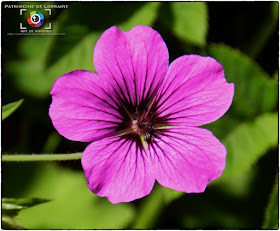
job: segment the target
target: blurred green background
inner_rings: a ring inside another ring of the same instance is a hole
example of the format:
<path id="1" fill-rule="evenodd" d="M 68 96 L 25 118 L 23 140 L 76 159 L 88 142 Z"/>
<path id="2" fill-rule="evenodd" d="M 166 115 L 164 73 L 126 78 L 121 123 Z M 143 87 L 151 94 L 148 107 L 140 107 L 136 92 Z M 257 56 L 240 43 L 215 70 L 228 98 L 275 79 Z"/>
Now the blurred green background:
<path id="1" fill-rule="evenodd" d="M 96 41 L 105 30 L 114 25 L 126 31 L 138 24 L 148 25 L 159 31 L 167 45 L 171 62 L 181 55 L 194 53 L 213 57 L 223 65 L 227 81 L 235 83 L 235 94 L 233 103 L 227 114 L 217 121 L 204 127 L 213 132 L 225 145 L 228 151 L 226 168 L 222 177 L 209 184 L 205 192 L 201 194 L 186 194 L 161 187 L 157 183 L 151 194 L 146 197 L 133 202 L 113 205 L 105 198 L 100 198 L 91 193 L 87 187 L 80 161 L 72 161 L 45 163 L 10 163 L 2 162 L 2 198 L 38 198 L 51 200 L 32 207 L 18 210 L 18 215 L 10 223 L 17 221 L 22 227 L 30 229 L 198 229 L 278 229 L 278 106 L 279 6 L 278 2 L 264 2 L 88 2 L 20 2 L 20 4 L 44 5 L 67 4 L 69 9 L 53 9 L 51 17 L 45 14 L 45 23 L 52 23 L 52 32 L 66 34 L 62 36 L 10 36 L 6 34 L 18 30 L 19 22 L 26 18 L 30 10 L 19 16 L 19 9 L 5 9 L 4 4 L 17 4 L 17 2 L 2 2 L 2 106 L 24 98 L 24 102 L 16 112 L 2 122 L 2 153 L 14 154 L 19 153 L 67 153 L 82 152 L 87 144 L 67 140 L 59 135 L 54 128 L 48 115 L 48 109 L 51 102 L 50 89 L 54 81 L 64 73 L 77 69 L 93 71 L 92 56 Z M 2 223 L 2 228 L 12 227 L 9 223 Z"/>

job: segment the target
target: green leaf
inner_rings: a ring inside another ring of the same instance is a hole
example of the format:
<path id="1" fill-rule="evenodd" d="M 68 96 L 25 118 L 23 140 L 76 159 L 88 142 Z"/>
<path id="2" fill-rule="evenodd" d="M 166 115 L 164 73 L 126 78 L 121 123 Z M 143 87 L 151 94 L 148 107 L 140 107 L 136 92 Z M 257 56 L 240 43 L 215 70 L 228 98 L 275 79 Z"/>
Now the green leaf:
<path id="1" fill-rule="evenodd" d="M 48 202 L 50 201 L 49 199 L 35 198 L 19 198 L 21 199 L 13 198 L 2 198 L 2 203 L 14 205 L 27 207 L 31 207 L 39 204 Z"/>
<path id="2" fill-rule="evenodd" d="M 215 181 L 216 182 L 222 179 L 227 179 L 238 175 L 244 172 L 253 166 L 261 156 L 262 157 L 269 149 L 277 147 L 278 141 L 278 113 L 267 113 L 260 116 L 254 121 L 241 124 L 232 131 L 222 142 L 227 148 L 227 154 L 226 167 L 223 173 L 222 177 Z"/>
<path id="3" fill-rule="evenodd" d="M 2 210 L 22 210 L 20 209 L 26 208 L 26 207 L 18 205 L 6 203 L 3 203 L 3 199 L 2 201 Z"/>
<path id="4" fill-rule="evenodd" d="M 16 111 L 23 102 L 23 99 L 16 101 L 8 104 L 4 106 L 2 106 L 2 120 L 6 119 L 8 117 L 15 111 Z"/>
<path id="5" fill-rule="evenodd" d="M 66 73 L 78 69 L 82 69 L 90 71 L 95 71 L 92 60 L 93 52 L 96 42 L 104 31 L 114 24 L 124 30 L 129 30 L 133 26 L 139 24 L 149 25 L 151 26 L 156 18 L 158 8 L 160 3 L 154 2 L 144 3 L 126 4 L 114 4 L 78 3 L 71 8 L 71 14 L 67 11 L 58 17 L 58 21 L 54 23 L 55 32 L 64 32 L 66 36 L 54 36 L 38 37 L 34 36 L 24 38 L 20 44 L 20 49 L 23 60 L 19 61 L 14 61 L 8 64 L 8 70 L 13 77 L 13 79 L 18 88 L 24 92 L 37 98 L 44 98 L 48 96 L 52 85 L 57 78 Z M 97 15 L 101 15 L 104 23 L 95 23 L 102 20 Z M 86 16 L 97 17 L 96 20 L 90 19 Z M 89 9 L 94 9 L 95 14 Z M 81 17 L 81 11 L 83 15 L 87 17 Z M 119 12 L 125 12 L 121 15 Z M 110 13 L 110 17 L 106 16 Z"/>
<path id="6" fill-rule="evenodd" d="M 269 202 L 266 210 L 264 223 L 262 228 L 265 229 L 274 229 L 278 230 L 279 228 L 279 190 L 278 175 L 277 175 L 275 184 L 274 185 L 272 192 L 270 196 Z"/>
<path id="7" fill-rule="evenodd" d="M 38 205 L 42 203 L 48 202 L 51 200 L 36 198 L 22 198 L 18 199 L 14 198 L 2 198 L 2 208 L 1 206 L 2 215 L 1 220 L 2 218 L 2 228 L 7 229 L 25 229 L 18 223 L 17 219 L 14 218 L 21 210 L 29 208 L 33 206 Z"/>
<path id="8" fill-rule="evenodd" d="M 272 34 L 277 28 L 277 24 L 279 21 L 279 2 L 274 1 L 276 2 L 270 2 L 270 14 L 267 14 L 267 17 L 263 18 L 261 22 L 258 26 L 258 30 L 257 30 L 255 35 L 248 45 L 246 43 L 247 49 L 245 48 L 248 52 L 245 52 L 251 57 L 257 57 L 262 50 L 264 48 Z"/>
<path id="9" fill-rule="evenodd" d="M 273 80 L 253 61 L 237 50 L 224 45 L 212 44 L 209 48 L 209 54 L 222 64 L 224 68 L 227 81 L 234 83 L 235 87 L 235 92 L 232 106 L 231 106 L 235 113 L 241 117 L 246 118 L 253 117 L 260 114 L 265 112 L 269 112 L 275 109 L 278 102 L 278 88 L 277 83 L 273 78 Z"/>
<path id="10" fill-rule="evenodd" d="M 48 202 L 51 200 L 36 198 L 23 198 L 19 199 L 13 198 L 2 198 L 2 214 L 10 216 L 16 216 L 20 210 L 24 209 L 43 203 Z"/>
<path id="11" fill-rule="evenodd" d="M 232 113 L 232 111 L 231 107 L 227 113 L 217 120 L 209 124 L 204 125 L 203 128 L 205 128 L 211 131 L 217 138 L 221 139 L 225 137 L 233 130 L 238 126 L 241 121 L 240 120 L 240 119 L 233 117 L 231 111 Z"/>
<path id="12" fill-rule="evenodd" d="M 273 80 L 276 85 L 279 81 L 279 74 L 278 70 L 276 71 L 275 72 L 273 76 Z"/>
<path id="13" fill-rule="evenodd" d="M 143 6 L 130 17 L 129 20 L 125 21 L 117 26 L 123 31 L 127 31 L 129 30 L 133 27 L 137 25 L 146 25 L 151 26 L 154 22 L 156 18 L 158 9 L 160 5 L 160 2 L 151 2 L 147 3 Z"/>
<path id="14" fill-rule="evenodd" d="M 217 180 L 210 183 L 211 185 L 213 184 L 217 187 L 220 192 L 231 197 L 232 198 L 245 199 L 246 201 L 246 198 L 250 197 L 250 191 L 253 186 L 255 178 L 257 177 L 257 168 L 250 168 L 245 171 L 241 173 L 226 179 L 227 180 Z"/>
<path id="15" fill-rule="evenodd" d="M 20 225 L 15 219 L 9 216 L 6 216 L 2 214 L 2 218 L 1 222 L 2 220 L 1 228 L 4 229 L 14 230 L 17 229 L 26 229 Z"/>
<path id="16" fill-rule="evenodd" d="M 79 171 L 74 171 L 66 168 L 65 169 L 54 163 L 52 164 L 40 164 L 33 183 L 31 187 L 24 194 L 24 196 L 32 197 L 53 198 L 53 201 L 21 211 L 17 217 L 21 222 L 22 225 L 28 229 L 122 229 L 127 227 L 131 222 L 135 214 L 134 209 L 131 204 L 125 203 L 112 205 L 106 198 L 101 198 L 93 194 L 88 188 L 86 180 L 83 173 Z"/>
<path id="17" fill-rule="evenodd" d="M 164 13 L 160 17 L 161 22 L 171 30 L 175 36 L 182 40 L 190 43 L 197 46 L 202 46 L 206 45 L 206 41 L 208 26 L 208 19 L 207 4 L 204 2 L 173 2 L 169 3 L 165 3 L 166 8 Z M 166 17 L 169 13 L 171 17 Z"/>
<path id="18" fill-rule="evenodd" d="M 55 151 L 62 139 L 62 137 L 58 132 L 54 131 L 54 132 L 50 134 L 46 140 L 44 145 L 42 149 L 42 153 L 55 153 Z"/>

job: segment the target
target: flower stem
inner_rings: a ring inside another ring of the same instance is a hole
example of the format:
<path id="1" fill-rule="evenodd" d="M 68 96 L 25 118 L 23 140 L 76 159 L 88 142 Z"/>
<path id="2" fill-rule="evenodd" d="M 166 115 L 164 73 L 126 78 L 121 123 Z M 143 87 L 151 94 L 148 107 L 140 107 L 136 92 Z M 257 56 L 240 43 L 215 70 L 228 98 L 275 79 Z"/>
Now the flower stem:
<path id="1" fill-rule="evenodd" d="M 82 153 L 73 153 L 69 154 L 21 154 L 17 155 L 8 154 L 2 155 L 2 161 L 5 162 L 18 162 L 37 161 L 59 161 L 72 160 L 76 160 L 81 159 Z"/>
<path id="2" fill-rule="evenodd" d="M 158 218 L 161 212 L 164 205 L 164 196 L 162 188 L 163 187 L 156 183 L 153 190 L 152 190 L 151 194 L 144 199 L 142 205 L 141 205 L 135 222 L 132 227 L 132 229 L 152 229 L 154 224 Z"/>

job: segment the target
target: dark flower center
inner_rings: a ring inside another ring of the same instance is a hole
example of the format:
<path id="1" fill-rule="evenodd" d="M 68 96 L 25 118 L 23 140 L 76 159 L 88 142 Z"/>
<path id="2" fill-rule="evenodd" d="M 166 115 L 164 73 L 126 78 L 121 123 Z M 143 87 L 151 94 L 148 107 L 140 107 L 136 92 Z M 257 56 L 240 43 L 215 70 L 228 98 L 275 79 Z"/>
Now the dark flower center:
<path id="1" fill-rule="evenodd" d="M 153 138 L 155 133 L 154 124 L 150 121 L 146 120 L 148 119 L 136 118 L 138 119 L 133 120 L 131 124 L 131 127 L 134 133 L 138 134 L 138 135 L 143 137 L 144 141 L 149 142 L 151 142 Z"/>
<path id="2" fill-rule="evenodd" d="M 123 102 L 119 108 L 119 111 L 123 118 L 123 122 L 118 125 L 117 132 L 120 132 L 122 138 L 135 141 L 140 149 L 145 148 L 154 141 L 154 138 L 159 136 L 164 133 L 169 125 L 167 119 L 159 117 L 157 113 L 157 102 L 152 102 L 148 100 L 143 100 L 139 105 L 135 106 L 130 103 Z"/>

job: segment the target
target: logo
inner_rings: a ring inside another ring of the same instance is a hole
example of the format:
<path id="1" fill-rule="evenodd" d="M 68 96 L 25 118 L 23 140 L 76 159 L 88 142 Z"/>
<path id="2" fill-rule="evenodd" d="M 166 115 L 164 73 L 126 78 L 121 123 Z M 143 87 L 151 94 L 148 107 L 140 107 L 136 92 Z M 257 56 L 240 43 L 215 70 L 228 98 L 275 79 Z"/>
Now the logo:
<path id="1" fill-rule="evenodd" d="M 5 4 L 4 7 L 8 10 L 10 9 L 12 16 L 13 14 L 12 18 L 16 16 L 16 11 L 17 11 L 21 19 L 20 18 L 18 30 L 17 32 L 15 27 L 14 31 L 10 31 L 6 34 L 11 36 L 26 35 L 30 35 L 34 36 L 41 35 L 48 35 L 52 36 L 61 35 L 65 35 L 65 33 L 58 31 L 60 32 L 53 31 L 52 27 L 52 23 L 50 20 L 52 16 L 52 11 L 54 10 L 60 13 L 63 9 L 68 9 L 68 5 L 49 4 L 31 5 L 33 4 L 23 5 L 19 4 L 15 5 L 11 4 Z"/>
<path id="2" fill-rule="evenodd" d="M 30 26 L 34 27 L 36 28 L 41 26 L 44 22 L 44 16 L 41 12 L 37 11 L 32 11 L 28 16 L 27 20 Z"/>

